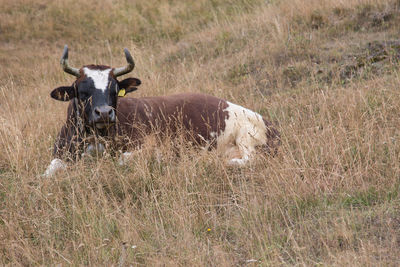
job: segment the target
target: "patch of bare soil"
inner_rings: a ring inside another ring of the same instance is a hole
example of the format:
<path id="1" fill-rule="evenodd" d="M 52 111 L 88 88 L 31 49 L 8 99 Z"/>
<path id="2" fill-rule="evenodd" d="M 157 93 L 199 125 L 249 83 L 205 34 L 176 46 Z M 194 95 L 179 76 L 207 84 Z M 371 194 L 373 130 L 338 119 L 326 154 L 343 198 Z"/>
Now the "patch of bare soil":
<path id="1" fill-rule="evenodd" d="M 366 72 L 374 74 L 380 74 L 385 71 L 389 68 L 400 59 L 400 40 L 394 40 L 390 41 L 374 41 L 369 43 L 360 49 L 357 53 L 351 54 L 346 55 L 344 61 L 341 65 L 340 77 L 344 80 L 348 80 L 354 77 L 359 77 L 361 74 Z"/>

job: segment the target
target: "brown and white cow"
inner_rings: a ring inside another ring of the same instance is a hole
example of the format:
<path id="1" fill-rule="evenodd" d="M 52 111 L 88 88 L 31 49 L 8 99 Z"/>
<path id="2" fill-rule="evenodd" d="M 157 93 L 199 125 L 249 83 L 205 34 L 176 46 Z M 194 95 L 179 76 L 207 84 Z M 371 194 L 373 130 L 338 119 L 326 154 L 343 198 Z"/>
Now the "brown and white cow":
<path id="1" fill-rule="evenodd" d="M 62 101 L 69 101 L 67 120 L 60 132 L 55 143 L 53 152 L 54 158 L 45 172 L 45 176 L 51 176 L 59 169 L 65 168 L 65 160 L 73 160 L 80 156 L 83 152 L 88 153 L 94 152 L 101 153 L 105 150 L 105 145 L 100 140 L 111 141 L 111 150 L 115 151 L 120 150 L 125 152 L 121 155 L 120 162 L 124 162 L 129 155 L 127 143 L 132 144 L 131 148 L 140 146 L 145 136 L 155 134 L 161 137 L 170 136 L 178 131 L 183 132 L 190 142 L 209 147 L 217 146 L 225 151 L 226 155 L 241 155 L 230 159 L 230 163 L 241 165 L 247 162 L 260 147 L 264 152 L 275 153 L 280 140 L 278 131 L 258 113 L 216 97 L 197 93 L 185 93 L 168 96 L 133 98 L 118 97 L 137 90 L 141 82 L 138 78 L 128 78 L 118 82 L 117 77 L 132 71 L 134 67 L 134 62 L 128 50 L 124 50 L 128 64 L 124 67 L 116 68 L 100 65 L 88 65 L 78 69 L 68 65 L 68 49 L 66 45 L 60 62 L 64 71 L 77 77 L 71 86 L 58 87 L 51 92 L 51 98 Z"/>

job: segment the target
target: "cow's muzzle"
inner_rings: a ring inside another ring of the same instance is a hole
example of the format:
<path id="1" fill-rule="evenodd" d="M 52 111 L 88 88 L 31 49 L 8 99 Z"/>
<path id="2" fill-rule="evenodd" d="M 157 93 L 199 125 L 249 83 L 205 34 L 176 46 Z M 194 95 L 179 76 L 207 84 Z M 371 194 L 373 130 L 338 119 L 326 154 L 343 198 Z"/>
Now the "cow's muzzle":
<path id="1" fill-rule="evenodd" d="M 93 119 L 92 121 L 94 125 L 98 128 L 102 128 L 108 125 L 108 124 L 112 124 L 115 123 L 115 110 L 110 106 L 102 105 L 104 106 L 95 107 L 93 111 L 92 117 Z"/>

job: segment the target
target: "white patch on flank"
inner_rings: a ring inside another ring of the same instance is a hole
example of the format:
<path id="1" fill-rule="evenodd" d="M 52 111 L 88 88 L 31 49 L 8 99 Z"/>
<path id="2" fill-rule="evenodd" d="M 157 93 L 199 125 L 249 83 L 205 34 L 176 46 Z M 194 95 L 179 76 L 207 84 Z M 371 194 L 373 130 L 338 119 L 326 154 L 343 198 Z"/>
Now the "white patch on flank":
<path id="1" fill-rule="evenodd" d="M 86 76 L 91 78 L 94 82 L 95 88 L 98 89 L 102 90 L 103 94 L 104 93 L 108 85 L 109 81 L 109 74 L 112 69 L 111 68 L 103 70 L 93 70 L 86 67 L 83 68 L 83 69 Z"/>
<path id="2" fill-rule="evenodd" d="M 266 133 L 267 129 L 265 124 L 261 115 L 255 112 L 238 105 L 231 103 L 227 101 L 228 106 L 224 111 L 228 111 L 228 119 L 225 120 L 225 130 L 218 136 L 217 141 L 218 147 L 225 148 L 227 156 L 232 156 L 232 151 L 237 149 L 241 157 L 239 158 L 233 158 L 228 162 L 235 165 L 243 165 L 248 161 L 255 152 L 257 146 L 265 144 L 267 141 Z"/>
<path id="3" fill-rule="evenodd" d="M 54 175 L 58 170 L 62 169 L 66 169 L 66 164 L 60 159 L 56 158 L 52 160 L 50 164 L 47 168 L 44 174 L 45 177 L 50 177 Z"/>

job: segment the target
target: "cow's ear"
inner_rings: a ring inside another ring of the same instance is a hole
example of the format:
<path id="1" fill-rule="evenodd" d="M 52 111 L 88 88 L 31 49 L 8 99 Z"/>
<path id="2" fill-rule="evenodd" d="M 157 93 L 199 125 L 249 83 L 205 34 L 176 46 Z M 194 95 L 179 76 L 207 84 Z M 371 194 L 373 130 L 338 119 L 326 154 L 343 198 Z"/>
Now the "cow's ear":
<path id="1" fill-rule="evenodd" d="M 125 89 L 125 94 L 128 93 L 132 92 L 138 89 L 137 88 L 136 86 L 138 86 L 142 83 L 141 82 L 139 79 L 135 78 L 128 78 L 123 80 L 119 82 L 118 81 L 118 85 L 120 89 Z"/>
<path id="2" fill-rule="evenodd" d="M 75 96 L 75 92 L 74 87 L 70 86 L 63 86 L 55 89 L 51 92 L 50 96 L 54 99 L 61 101 L 68 101 L 74 98 Z"/>

